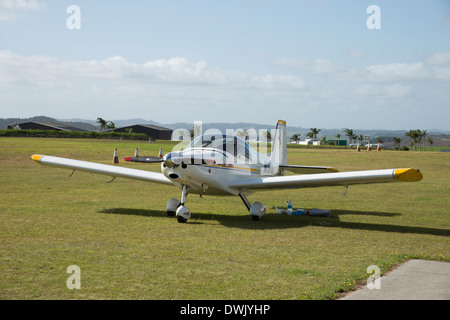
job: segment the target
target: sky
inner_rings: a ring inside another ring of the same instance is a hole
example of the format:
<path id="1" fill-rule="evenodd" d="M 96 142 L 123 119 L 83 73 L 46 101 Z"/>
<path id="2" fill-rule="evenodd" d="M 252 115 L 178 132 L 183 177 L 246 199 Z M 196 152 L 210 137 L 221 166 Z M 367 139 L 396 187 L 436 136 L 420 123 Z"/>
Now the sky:
<path id="1" fill-rule="evenodd" d="M 181 122 L 250 122 L 274 125 L 278 119 L 286 120 L 288 125 L 307 128 L 400 129 L 450 130 L 450 0 L 369 0 L 134 0 L 128 1 L 0 0 L 0 118 L 25 118 L 41 115 L 62 119 L 91 119 L 121 120 L 139 118 L 166 124 Z"/>

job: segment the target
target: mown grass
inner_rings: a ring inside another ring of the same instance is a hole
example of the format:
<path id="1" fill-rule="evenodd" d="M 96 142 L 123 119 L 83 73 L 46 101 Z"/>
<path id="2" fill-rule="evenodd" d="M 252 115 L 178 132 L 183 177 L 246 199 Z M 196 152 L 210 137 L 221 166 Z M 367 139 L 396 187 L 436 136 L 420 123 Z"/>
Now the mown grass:
<path id="1" fill-rule="evenodd" d="M 261 222 L 252 221 L 239 197 L 218 197 L 189 195 L 187 204 L 194 216 L 187 224 L 180 224 L 164 213 L 168 198 L 181 196 L 177 188 L 121 179 L 108 184 L 108 177 L 79 172 L 68 178 L 71 171 L 41 166 L 31 160 L 30 155 L 40 153 L 111 164 L 114 148 L 118 148 L 122 166 L 159 171 L 159 166 L 124 162 L 122 157 L 133 155 L 137 146 L 141 155 L 157 155 L 160 147 L 167 153 L 177 143 L 161 141 L 152 144 L 137 141 L 31 138 L 0 138 L 0 299 L 334 299 L 339 292 L 351 290 L 370 275 L 366 274 L 367 266 L 378 265 L 383 273 L 407 259 L 416 258 L 450 261 L 449 154 L 439 152 L 388 152 L 323 149 L 288 149 L 288 162 L 294 164 L 335 166 L 342 171 L 402 167 L 417 167 L 423 171 L 424 179 L 418 183 L 352 186 L 344 197 L 345 189 L 337 187 L 260 192 L 248 197 L 252 201 L 261 201 L 268 209 L 268 213 Z M 319 208 L 333 210 L 333 217 L 282 216 L 275 213 L 274 206 L 281 207 L 291 198 L 295 208 Z M 68 290 L 66 268 L 77 264 L 81 270 L 81 290 Z"/>

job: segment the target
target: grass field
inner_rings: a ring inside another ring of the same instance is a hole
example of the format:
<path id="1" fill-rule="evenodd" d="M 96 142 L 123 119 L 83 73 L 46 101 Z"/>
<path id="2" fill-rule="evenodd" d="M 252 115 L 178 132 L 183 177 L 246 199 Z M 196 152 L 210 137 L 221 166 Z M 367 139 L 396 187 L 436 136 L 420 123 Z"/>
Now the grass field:
<path id="1" fill-rule="evenodd" d="M 186 224 L 179 224 L 174 217 L 166 217 L 165 208 L 168 198 L 180 197 L 181 192 L 177 188 L 117 178 L 112 184 L 108 177 L 79 172 L 68 178 L 71 171 L 42 166 L 31 160 L 30 156 L 35 153 L 66 157 L 109 164 L 112 160 L 114 148 L 118 148 L 122 166 L 159 171 L 159 165 L 125 163 L 122 157 L 133 155 L 137 146 L 141 155 L 157 155 L 160 147 L 168 153 L 175 143 L 160 141 L 153 143 L 130 141 L 24 138 L 0 138 L 0 299 L 315 299 L 333 299 L 341 292 L 352 290 L 358 282 L 366 282 L 368 266 L 377 265 L 383 274 L 406 259 L 417 258 L 450 261 L 450 219 L 449 190 L 450 154 L 441 152 L 421 152 L 365 151 L 325 149 L 288 149 L 288 162 L 293 164 L 334 166 L 342 171 L 404 167 L 416 167 L 423 171 L 424 179 L 417 183 L 398 183 L 379 185 L 350 186 L 346 196 L 342 187 L 260 192 L 249 197 L 249 201 L 261 201 L 269 210 L 261 222 L 252 221 L 239 197 L 188 196 L 187 204 L 194 217 Z M 274 206 L 283 207 L 288 199 L 293 201 L 294 208 L 319 208 L 332 210 L 334 217 L 283 216 L 275 214 Z M 81 271 L 81 289 L 69 290 L 66 284 L 68 278 L 67 267 L 77 264 Z"/>

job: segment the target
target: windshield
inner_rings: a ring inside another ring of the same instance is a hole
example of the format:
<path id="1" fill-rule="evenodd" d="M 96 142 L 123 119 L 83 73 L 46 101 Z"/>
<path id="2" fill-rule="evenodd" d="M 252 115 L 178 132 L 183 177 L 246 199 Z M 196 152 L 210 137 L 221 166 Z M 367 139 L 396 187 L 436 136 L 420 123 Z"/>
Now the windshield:
<path id="1" fill-rule="evenodd" d="M 198 137 L 192 141 L 189 145 L 187 149 L 192 148 L 210 148 L 222 150 L 238 158 L 242 158 L 250 160 L 254 152 L 247 142 L 240 138 L 236 136 L 226 135 L 203 135 Z"/>

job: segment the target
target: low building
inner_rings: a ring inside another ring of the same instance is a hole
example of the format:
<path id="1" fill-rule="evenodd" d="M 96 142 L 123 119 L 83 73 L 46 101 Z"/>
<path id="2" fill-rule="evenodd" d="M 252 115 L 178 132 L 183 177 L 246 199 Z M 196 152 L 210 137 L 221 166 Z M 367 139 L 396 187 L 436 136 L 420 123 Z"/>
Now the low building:
<path id="1" fill-rule="evenodd" d="M 322 143 L 319 140 L 315 139 L 304 139 L 306 140 L 301 140 L 297 142 L 298 144 L 303 145 L 319 145 Z"/>
<path id="2" fill-rule="evenodd" d="M 23 130 L 45 130 L 66 131 L 72 131 L 83 132 L 87 132 L 87 130 L 82 129 L 70 126 L 64 124 L 49 122 L 39 122 L 29 121 L 31 122 L 26 122 L 18 124 L 19 128 Z"/>
<path id="3" fill-rule="evenodd" d="M 150 124 L 136 124 L 138 125 L 133 125 L 107 130 L 115 132 L 136 133 L 142 133 L 146 134 L 153 139 L 166 140 L 171 140 L 173 130 L 168 128 Z"/>
<path id="4" fill-rule="evenodd" d="M 326 139 L 326 144 L 329 144 L 327 143 L 331 142 L 335 145 L 338 146 L 347 146 L 347 140 L 343 139 L 339 139 L 336 137 L 332 137 L 328 139 Z"/>

